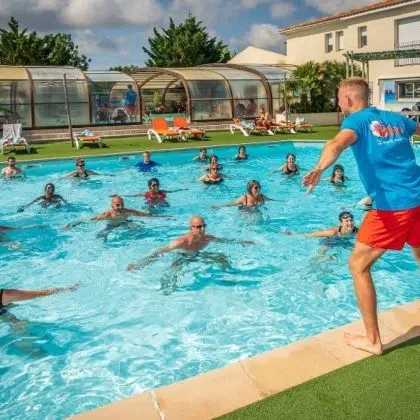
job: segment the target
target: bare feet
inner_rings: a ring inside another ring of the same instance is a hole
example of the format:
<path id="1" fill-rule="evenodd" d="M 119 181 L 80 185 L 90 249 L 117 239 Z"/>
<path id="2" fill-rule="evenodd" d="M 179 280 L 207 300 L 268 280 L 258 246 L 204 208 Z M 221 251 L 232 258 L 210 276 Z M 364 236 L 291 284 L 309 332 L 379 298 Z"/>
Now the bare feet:
<path id="1" fill-rule="evenodd" d="M 365 336 L 351 334 L 345 333 L 344 336 L 344 340 L 346 344 L 357 349 L 368 352 L 375 355 L 381 355 L 383 352 L 382 344 L 380 340 L 375 343 L 373 343 Z"/>

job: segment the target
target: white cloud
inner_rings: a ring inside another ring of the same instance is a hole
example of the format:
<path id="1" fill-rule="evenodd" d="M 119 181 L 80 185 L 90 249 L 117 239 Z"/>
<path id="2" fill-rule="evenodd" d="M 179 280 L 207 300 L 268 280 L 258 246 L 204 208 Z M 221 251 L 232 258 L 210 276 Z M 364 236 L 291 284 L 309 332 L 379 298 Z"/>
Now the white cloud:
<path id="1" fill-rule="evenodd" d="M 123 44 L 120 39 L 112 39 L 106 36 L 104 37 L 99 37 L 94 34 L 89 28 L 85 30 L 79 30 L 75 32 L 74 36 L 74 40 L 75 44 L 79 46 L 79 50 L 82 54 L 91 55 L 91 54 L 115 52 L 120 53 L 124 50 L 119 46 Z"/>
<path id="2" fill-rule="evenodd" d="M 369 5 L 378 2 L 378 0 L 305 0 L 305 3 L 309 6 L 313 7 L 326 14 L 329 15 L 333 14 L 347 10 L 361 7 Z"/>
<path id="3" fill-rule="evenodd" d="M 285 37 L 279 34 L 279 29 L 277 26 L 267 23 L 261 24 L 253 24 L 245 35 L 240 38 L 231 38 L 229 41 L 229 45 L 236 50 L 242 49 L 249 45 L 251 45 L 259 48 L 268 49 L 279 52 L 285 52 L 285 47 L 284 43 L 286 39 Z"/>
<path id="4" fill-rule="evenodd" d="M 274 18 L 284 17 L 289 15 L 293 13 L 296 9 L 296 8 L 293 4 L 285 2 L 282 2 L 274 4 L 271 7 L 271 17 Z"/>
<path id="5" fill-rule="evenodd" d="M 127 24 L 138 25 L 149 25 L 161 21 L 164 15 L 160 0 L 19 0 L 2 0 L 0 11 L 0 24 L 4 24 L 11 16 L 15 16 L 22 25 L 38 30 L 68 28 L 87 28 L 95 26 L 115 26 Z"/>

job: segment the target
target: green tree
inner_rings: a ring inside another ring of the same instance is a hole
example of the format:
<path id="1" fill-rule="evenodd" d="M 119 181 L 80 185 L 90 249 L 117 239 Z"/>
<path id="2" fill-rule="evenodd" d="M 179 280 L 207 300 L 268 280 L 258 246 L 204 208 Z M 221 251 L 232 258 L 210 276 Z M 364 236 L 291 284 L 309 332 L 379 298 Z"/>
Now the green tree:
<path id="1" fill-rule="evenodd" d="M 43 36 L 39 36 L 36 32 L 28 32 L 27 28 L 20 30 L 18 21 L 12 16 L 8 23 L 8 29 L 0 29 L 0 64 L 7 65 L 68 65 L 76 67 L 87 71 L 90 60 L 84 55 L 79 53 L 77 44 L 75 45 L 70 34 L 64 34 L 60 33 L 54 34 L 47 34 Z"/>
<path id="2" fill-rule="evenodd" d="M 141 68 L 141 67 L 134 65 L 127 65 L 123 66 L 115 66 L 110 68 L 109 70 L 113 71 L 117 71 L 122 72 L 126 74 L 129 74 L 134 73 L 140 70 Z"/>
<path id="3" fill-rule="evenodd" d="M 150 67 L 188 67 L 210 63 L 223 63 L 228 61 L 232 55 L 227 46 L 222 41 L 210 36 L 201 21 L 197 21 L 195 17 L 190 14 L 183 23 L 176 25 L 171 17 L 168 28 L 160 32 L 154 27 L 154 37 L 148 39 L 149 47 L 143 47 L 144 52 L 150 57 L 145 64 Z"/>
<path id="4" fill-rule="evenodd" d="M 301 91 L 301 100 L 297 109 L 301 112 L 323 112 L 334 111 L 337 106 L 337 94 L 339 83 L 346 78 L 346 65 L 344 62 L 332 61 L 325 61 L 321 63 L 311 61 L 297 67 L 292 74 L 296 80 L 297 89 Z M 356 66 L 354 71 L 355 76 L 361 76 L 361 72 L 360 68 Z"/>

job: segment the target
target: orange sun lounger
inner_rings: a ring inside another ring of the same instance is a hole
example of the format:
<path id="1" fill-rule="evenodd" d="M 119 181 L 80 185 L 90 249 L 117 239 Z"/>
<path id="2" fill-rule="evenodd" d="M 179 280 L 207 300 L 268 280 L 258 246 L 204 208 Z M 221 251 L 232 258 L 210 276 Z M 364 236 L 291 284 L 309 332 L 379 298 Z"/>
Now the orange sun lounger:
<path id="1" fill-rule="evenodd" d="M 156 137 L 156 138 L 159 143 L 163 143 L 164 140 L 174 138 L 180 140 L 185 140 L 181 132 L 174 128 L 169 128 L 166 119 L 163 118 L 151 119 L 152 128 L 148 130 L 147 134 L 150 141 L 152 139 L 152 135 Z"/>
<path id="2" fill-rule="evenodd" d="M 173 120 L 174 127 L 183 134 L 186 138 L 190 137 L 197 138 L 201 140 L 204 138 L 205 134 L 205 130 L 203 129 L 197 128 L 193 128 L 189 127 L 187 120 L 183 117 L 174 117 Z"/>

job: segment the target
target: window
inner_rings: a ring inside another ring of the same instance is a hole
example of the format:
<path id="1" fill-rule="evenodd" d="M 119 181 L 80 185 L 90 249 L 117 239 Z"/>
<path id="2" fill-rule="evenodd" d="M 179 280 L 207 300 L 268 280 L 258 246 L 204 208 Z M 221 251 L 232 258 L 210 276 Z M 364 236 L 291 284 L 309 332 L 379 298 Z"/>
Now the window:
<path id="1" fill-rule="evenodd" d="M 325 52 L 328 53 L 332 51 L 333 49 L 333 38 L 332 33 L 327 33 L 329 34 L 325 34 Z"/>
<path id="2" fill-rule="evenodd" d="M 416 49 L 420 48 L 420 15 L 397 21 L 397 35 L 398 39 L 397 50 L 407 50 Z M 396 59 L 396 66 L 411 65 L 420 64 L 420 57 L 415 57 L 411 58 Z"/>
<path id="3" fill-rule="evenodd" d="M 344 50 L 344 32 L 342 31 L 338 31 L 340 32 L 336 32 L 336 51 L 339 51 Z"/>
<path id="4" fill-rule="evenodd" d="M 359 48 L 363 48 L 363 47 L 367 46 L 367 27 L 365 26 L 358 28 L 358 32 L 359 40 L 358 45 L 359 43 Z"/>
<path id="5" fill-rule="evenodd" d="M 416 99 L 420 98 L 420 80 L 412 82 L 404 82 L 398 83 L 398 99 L 411 99 L 415 98 Z"/>

